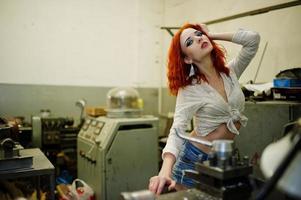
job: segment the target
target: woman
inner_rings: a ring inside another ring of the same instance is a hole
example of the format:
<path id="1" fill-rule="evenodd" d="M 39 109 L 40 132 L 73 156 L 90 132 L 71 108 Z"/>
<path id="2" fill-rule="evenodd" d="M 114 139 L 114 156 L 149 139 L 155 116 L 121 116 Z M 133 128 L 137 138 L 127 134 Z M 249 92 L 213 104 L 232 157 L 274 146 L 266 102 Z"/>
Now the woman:
<path id="1" fill-rule="evenodd" d="M 206 140 L 211 141 L 218 139 L 233 139 L 237 135 L 241 125 L 246 126 L 247 118 L 241 113 L 244 109 L 244 96 L 241 90 L 238 80 L 241 75 L 256 53 L 259 45 L 260 37 L 256 32 L 239 29 L 236 33 L 210 33 L 205 24 L 185 24 L 173 37 L 169 51 L 168 72 L 169 89 L 173 95 L 177 95 L 176 105 L 174 119 L 167 142 L 162 154 L 163 162 L 161 169 L 158 175 L 151 178 L 148 189 L 158 195 L 161 193 L 166 184 L 169 190 L 174 189 L 179 190 L 193 187 L 195 183 L 193 179 L 189 179 L 182 174 L 183 170 L 194 169 L 194 162 L 207 159 L 207 155 L 210 149 L 203 145 L 185 141 L 176 135 L 175 129 L 184 133 L 188 123 L 194 116 L 195 122 L 195 126 L 190 135 Z M 242 45 L 242 48 L 237 56 L 227 64 L 225 62 L 225 55 L 221 48 L 213 40 L 222 40 L 231 42 Z"/>

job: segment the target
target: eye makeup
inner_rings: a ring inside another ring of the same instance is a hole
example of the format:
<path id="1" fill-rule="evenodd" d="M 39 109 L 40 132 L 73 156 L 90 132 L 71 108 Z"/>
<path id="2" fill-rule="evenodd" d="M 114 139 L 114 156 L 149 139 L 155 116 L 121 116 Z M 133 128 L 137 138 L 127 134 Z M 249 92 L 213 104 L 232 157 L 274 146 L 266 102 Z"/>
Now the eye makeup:
<path id="1" fill-rule="evenodd" d="M 188 47 L 193 44 L 193 41 L 191 37 L 190 36 L 186 39 L 185 44 L 185 46 Z M 194 33 L 195 37 L 196 36 L 200 37 L 204 34 L 200 31 L 196 30 Z"/>

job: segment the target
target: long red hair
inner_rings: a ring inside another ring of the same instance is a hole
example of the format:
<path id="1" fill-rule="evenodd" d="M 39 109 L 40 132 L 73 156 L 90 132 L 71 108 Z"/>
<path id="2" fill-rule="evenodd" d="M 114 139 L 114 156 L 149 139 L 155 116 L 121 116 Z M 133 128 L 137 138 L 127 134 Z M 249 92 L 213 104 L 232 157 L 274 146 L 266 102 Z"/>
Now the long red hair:
<path id="1" fill-rule="evenodd" d="M 196 76 L 192 78 L 187 78 L 189 74 L 190 70 L 190 64 L 187 64 L 184 62 L 185 54 L 182 52 L 180 44 L 180 36 L 184 29 L 191 28 L 201 31 L 206 35 L 208 35 L 202 30 L 201 26 L 192 24 L 184 24 L 180 29 L 173 37 L 171 43 L 168 54 L 168 71 L 167 73 L 169 90 L 172 95 L 177 95 L 179 89 L 191 84 L 193 78 L 196 78 L 198 83 L 202 80 L 207 81 L 206 77 L 200 71 L 195 68 L 196 72 Z M 225 54 L 224 49 L 219 46 L 213 40 L 208 37 L 213 46 L 213 50 L 211 52 L 211 58 L 214 66 L 218 72 L 222 72 L 229 75 L 229 69 L 225 65 Z"/>

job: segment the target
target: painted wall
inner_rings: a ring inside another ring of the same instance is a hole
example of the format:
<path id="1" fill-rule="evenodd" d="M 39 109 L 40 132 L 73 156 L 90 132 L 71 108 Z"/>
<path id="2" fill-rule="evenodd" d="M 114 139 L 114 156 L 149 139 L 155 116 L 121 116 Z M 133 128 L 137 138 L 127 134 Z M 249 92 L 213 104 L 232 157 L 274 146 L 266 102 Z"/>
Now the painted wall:
<path id="1" fill-rule="evenodd" d="M 161 54 L 160 47 L 161 33 L 159 27 L 161 25 L 163 4 L 158 0 L 146 0 L 142 1 L 136 0 L 114 0 L 110 1 L 100 0 L 80 0 L 76 1 L 70 0 L 0 0 L 0 45 L 0 64 L 1 68 L 0 83 L 58 85 L 95 86 L 121 86 L 158 87 L 159 81 Z"/>

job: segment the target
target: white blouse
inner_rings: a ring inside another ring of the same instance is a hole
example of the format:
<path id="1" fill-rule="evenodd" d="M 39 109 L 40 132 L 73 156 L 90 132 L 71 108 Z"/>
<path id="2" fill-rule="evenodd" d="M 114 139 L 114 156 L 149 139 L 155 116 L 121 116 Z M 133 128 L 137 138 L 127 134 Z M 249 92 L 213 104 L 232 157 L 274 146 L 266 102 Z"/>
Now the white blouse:
<path id="1" fill-rule="evenodd" d="M 238 79 L 255 55 L 259 46 L 260 38 L 259 34 L 255 32 L 240 29 L 233 35 L 232 42 L 242 45 L 242 48 L 237 56 L 226 65 L 230 70 L 229 76 L 221 72 L 220 74 L 223 80 L 228 102 L 226 102 L 220 94 L 206 82 L 202 82 L 201 84 L 193 84 L 180 89 L 177 96 L 174 120 L 168 137 L 166 146 L 163 150 L 162 157 L 167 152 L 172 153 L 177 158 L 178 155 L 184 141 L 184 140 L 177 136 L 174 130 L 175 129 L 184 133 L 187 128 L 187 125 L 191 120 L 194 115 L 194 129 L 198 135 L 205 136 L 216 129 L 221 123 L 226 123 L 228 129 L 235 134 L 240 134 L 233 123 L 238 121 L 245 127 L 248 119 L 242 114 L 244 109 L 245 99 L 239 84 Z"/>

